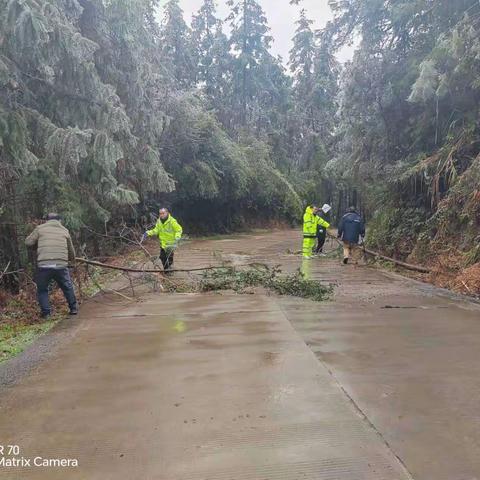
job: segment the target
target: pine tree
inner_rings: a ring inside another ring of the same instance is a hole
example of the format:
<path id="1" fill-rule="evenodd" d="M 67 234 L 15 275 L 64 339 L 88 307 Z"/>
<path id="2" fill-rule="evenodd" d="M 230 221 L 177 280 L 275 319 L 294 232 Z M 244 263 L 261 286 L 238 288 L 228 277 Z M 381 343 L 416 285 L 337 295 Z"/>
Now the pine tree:
<path id="1" fill-rule="evenodd" d="M 226 3 L 231 7 L 230 21 L 232 30 L 230 40 L 235 56 L 232 68 L 233 74 L 233 93 L 235 102 L 234 110 L 239 110 L 238 118 L 241 125 L 246 126 L 254 120 L 254 115 L 258 110 L 257 95 L 266 86 L 265 71 L 261 67 L 268 63 L 273 63 L 273 59 L 269 51 L 272 40 L 264 11 L 256 0 L 230 0 Z"/>
<path id="2" fill-rule="evenodd" d="M 314 59 L 314 85 L 311 95 L 309 96 L 311 105 L 311 125 L 313 130 L 319 133 L 322 140 L 326 145 L 329 142 L 334 132 L 335 126 L 335 116 L 338 108 L 337 99 L 339 88 L 339 82 L 341 70 L 341 66 L 331 50 L 328 43 L 320 36 Z"/>
<path id="3" fill-rule="evenodd" d="M 197 81 L 206 85 L 207 92 L 212 82 L 211 75 L 211 68 L 214 61 L 212 55 L 212 51 L 216 40 L 217 32 L 221 24 L 216 15 L 216 4 L 215 0 L 204 0 L 203 4 L 192 20 L 192 42 L 196 47 L 198 76 Z"/>
<path id="4" fill-rule="evenodd" d="M 164 7 L 164 15 L 161 27 L 160 44 L 160 61 L 171 84 L 181 89 L 190 89 L 195 85 L 196 81 L 195 55 L 193 45 L 191 41 L 191 32 L 183 17 L 183 11 L 179 4 L 179 0 L 169 0 Z"/>
<path id="5" fill-rule="evenodd" d="M 185 24 L 178 0 L 170 0 L 165 7 L 164 21 L 160 27 L 155 23 L 157 0 L 0 0 L 0 223 L 13 226 L 0 230 L 0 266 L 12 259 L 12 268 L 22 268 L 26 257 L 21 241 L 29 219 L 42 216 L 50 209 L 62 214 L 68 227 L 78 234 L 84 225 L 97 229 L 113 229 L 125 219 L 136 221 L 136 214 L 156 207 L 167 198 L 194 224 L 201 218 L 211 218 L 210 227 L 221 229 L 238 226 L 243 214 L 270 211 L 272 217 L 293 218 L 300 214 L 298 196 L 278 167 L 287 170 L 289 164 L 286 131 L 290 101 L 291 82 L 280 60 L 269 53 L 271 40 L 265 16 L 256 0 L 246 0 L 232 4 L 232 39 L 227 38 L 215 14 L 213 1 L 207 0 L 193 22 L 193 31 Z M 81 237 L 90 245 L 85 229 Z M 222 124 L 236 137 L 227 134 Z"/>
<path id="6" fill-rule="evenodd" d="M 290 114 L 290 155 L 299 170 L 316 170 L 318 174 L 324 166 L 334 127 L 333 123 L 336 105 L 335 100 L 337 92 L 337 73 L 338 65 L 333 56 L 328 54 L 328 49 L 321 39 L 317 40 L 316 34 L 312 28 L 313 21 L 308 18 L 305 9 L 302 8 L 293 39 L 289 65 L 294 78 L 293 93 L 294 102 Z"/>
<path id="7" fill-rule="evenodd" d="M 230 70 L 232 59 L 230 52 L 229 40 L 222 30 L 222 23 L 216 16 L 216 2 L 212 0 L 206 0 L 192 21 L 192 34 L 193 44 L 197 46 L 196 50 L 197 56 L 197 80 L 199 88 L 204 92 L 209 103 L 217 113 L 222 121 L 226 121 L 229 116 L 225 114 L 225 104 L 230 88 Z"/>
<path id="8" fill-rule="evenodd" d="M 311 91 L 314 71 L 314 65 L 316 53 L 315 34 L 311 27 L 314 22 L 307 18 L 306 10 L 302 9 L 300 13 L 300 19 L 296 22 L 297 29 L 293 39 L 293 46 L 290 52 L 290 69 L 294 76 L 295 82 L 294 86 L 297 93 L 298 98 L 302 98 L 306 94 Z"/>

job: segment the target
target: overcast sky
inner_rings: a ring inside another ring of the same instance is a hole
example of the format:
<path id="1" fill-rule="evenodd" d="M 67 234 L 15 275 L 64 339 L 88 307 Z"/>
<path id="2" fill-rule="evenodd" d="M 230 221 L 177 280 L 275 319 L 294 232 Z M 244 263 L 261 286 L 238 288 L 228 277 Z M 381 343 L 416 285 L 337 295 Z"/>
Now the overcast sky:
<path id="1" fill-rule="evenodd" d="M 285 61 L 288 59 L 291 42 L 295 29 L 295 23 L 298 18 L 300 6 L 291 6 L 289 0 L 258 0 L 267 15 L 270 28 L 275 41 L 272 47 L 273 53 L 281 55 Z M 315 21 L 314 28 L 322 28 L 333 17 L 327 0 L 303 0 L 303 7 L 307 10 L 309 18 Z M 203 2 L 203 0 L 180 0 L 180 4 L 184 11 L 186 21 L 190 22 L 193 13 L 197 11 Z M 224 19 L 227 15 L 228 10 L 225 0 L 217 0 L 219 16 Z M 352 55 L 352 49 L 349 48 L 339 53 L 339 60 L 344 61 L 350 59 Z M 160 3 L 165 3 L 165 0 Z"/>

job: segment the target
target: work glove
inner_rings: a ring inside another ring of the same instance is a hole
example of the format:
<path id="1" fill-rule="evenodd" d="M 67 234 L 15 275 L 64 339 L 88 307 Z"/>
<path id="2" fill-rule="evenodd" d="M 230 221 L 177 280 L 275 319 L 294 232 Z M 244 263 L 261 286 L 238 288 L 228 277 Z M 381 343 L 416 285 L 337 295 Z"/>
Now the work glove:
<path id="1" fill-rule="evenodd" d="M 148 235 L 146 231 L 142 236 L 141 241 L 142 244 L 148 237 Z"/>
<path id="2" fill-rule="evenodd" d="M 359 239 L 359 246 L 363 246 L 364 244 L 364 238 L 362 235 Z"/>

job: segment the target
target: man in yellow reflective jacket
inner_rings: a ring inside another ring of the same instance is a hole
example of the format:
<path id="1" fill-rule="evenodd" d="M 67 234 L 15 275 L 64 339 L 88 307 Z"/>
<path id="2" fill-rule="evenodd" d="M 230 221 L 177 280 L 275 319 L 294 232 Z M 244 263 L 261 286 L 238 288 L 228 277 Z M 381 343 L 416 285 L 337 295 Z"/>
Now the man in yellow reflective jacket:
<path id="1" fill-rule="evenodd" d="M 183 230 L 181 226 L 173 216 L 172 216 L 167 208 L 162 208 L 159 212 L 159 218 L 154 228 L 148 231 L 144 235 L 144 239 L 147 237 L 158 237 L 160 244 L 160 259 L 165 271 L 169 271 L 173 268 L 174 255 L 174 251 L 177 247 L 178 243 L 182 236 Z"/>
<path id="2" fill-rule="evenodd" d="M 303 220 L 303 257 L 308 259 L 312 257 L 314 248 L 316 243 L 317 231 L 319 225 L 327 229 L 330 227 L 330 224 L 319 216 L 317 215 L 319 208 L 309 205 L 306 209 Z"/>

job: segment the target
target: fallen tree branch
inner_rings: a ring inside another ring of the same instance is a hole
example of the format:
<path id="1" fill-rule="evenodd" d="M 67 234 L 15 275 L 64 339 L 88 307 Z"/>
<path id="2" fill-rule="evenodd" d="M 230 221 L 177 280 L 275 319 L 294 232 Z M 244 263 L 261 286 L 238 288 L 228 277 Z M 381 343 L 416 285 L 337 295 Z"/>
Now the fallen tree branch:
<path id="1" fill-rule="evenodd" d="M 9 261 L 0 276 L 0 282 L 3 277 L 4 276 L 6 275 L 11 263 L 10 261 Z"/>
<path id="2" fill-rule="evenodd" d="M 473 293 L 471 289 L 468 286 L 465 281 L 462 280 L 461 282 L 466 289 L 467 289 L 470 294 L 472 294 Z"/>
<path id="3" fill-rule="evenodd" d="M 365 253 L 369 255 L 392 263 L 408 270 L 414 271 L 422 273 L 431 273 L 431 269 L 423 266 L 411 264 L 386 256 L 374 251 L 364 247 L 363 249 Z M 340 246 L 342 243 L 338 238 L 333 235 L 329 233 L 329 237 L 335 239 Z"/>
<path id="4" fill-rule="evenodd" d="M 91 233 L 100 237 L 113 239 L 125 241 L 130 244 L 135 246 L 141 249 L 147 258 L 153 263 L 153 257 L 147 249 L 143 246 L 142 242 L 137 241 L 123 235 L 112 235 L 104 234 L 97 232 L 84 224 L 83 227 Z"/>
<path id="5" fill-rule="evenodd" d="M 155 273 L 164 275 L 166 272 L 161 270 L 145 269 L 138 269 L 127 267 L 115 266 L 99 262 L 89 260 L 82 258 L 76 258 L 76 261 L 80 263 L 109 269 L 127 272 L 140 273 Z M 177 269 L 169 270 L 169 272 L 196 272 L 212 270 L 229 268 L 246 267 L 253 267 L 261 265 L 257 262 L 253 263 L 244 264 L 236 265 L 225 265 L 204 267 L 200 268 L 186 269 Z"/>
<path id="6" fill-rule="evenodd" d="M 367 254 L 395 264 L 409 270 L 418 272 L 423 273 L 431 273 L 431 269 L 422 266 L 416 265 L 411 264 L 394 259 L 380 254 L 369 249 L 365 248 L 364 250 Z"/>
<path id="7" fill-rule="evenodd" d="M 119 296 L 129 301 L 135 301 L 135 299 L 127 296 L 116 290 L 102 287 L 99 283 L 99 282 L 94 279 L 92 275 L 90 275 L 90 278 L 94 284 L 101 292 L 106 293 L 111 293 Z"/>
<path id="8" fill-rule="evenodd" d="M 0 279 L 4 276 L 18 274 L 18 273 L 22 273 L 26 270 L 22 269 L 19 269 L 19 270 L 3 272 L 0 277 Z"/>
<path id="9" fill-rule="evenodd" d="M 12 271 L 7 271 L 9 267 L 11 262 L 9 261 L 3 272 L 0 272 L 0 281 L 5 277 L 7 276 L 19 274 L 24 272 L 24 269 L 20 269 Z"/>

